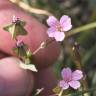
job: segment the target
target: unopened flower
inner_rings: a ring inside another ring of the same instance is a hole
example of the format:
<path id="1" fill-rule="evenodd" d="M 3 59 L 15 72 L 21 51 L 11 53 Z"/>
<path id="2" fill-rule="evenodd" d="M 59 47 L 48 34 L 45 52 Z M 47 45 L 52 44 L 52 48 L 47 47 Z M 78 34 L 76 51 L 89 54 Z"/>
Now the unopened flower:
<path id="1" fill-rule="evenodd" d="M 73 72 L 72 71 L 70 68 L 64 68 L 61 72 L 61 74 L 62 78 L 64 79 L 59 82 L 59 86 L 64 90 L 69 88 L 69 86 L 74 89 L 78 89 L 80 87 L 80 83 L 79 80 L 83 78 L 83 74 L 82 71 L 78 70 L 77 70 Z"/>
<path id="2" fill-rule="evenodd" d="M 16 45 L 18 46 L 16 47 L 20 47 L 19 48 L 24 46 L 24 44 L 23 40 L 17 40 Z"/>
<path id="3" fill-rule="evenodd" d="M 49 16 L 49 18 L 47 20 L 47 24 L 48 24 L 50 28 L 48 28 L 47 33 L 49 37 L 52 37 L 56 39 L 56 41 L 63 41 L 65 37 L 65 36 L 64 32 L 68 31 L 72 28 L 70 16 L 69 18 L 67 15 L 63 15 L 60 19 L 60 21 L 56 20 L 58 19 L 53 16 Z"/>
<path id="4" fill-rule="evenodd" d="M 13 16 L 12 23 L 16 23 L 20 21 L 20 18 L 15 16 Z"/>
<path id="5" fill-rule="evenodd" d="M 26 57 L 27 56 L 27 52 L 28 46 L 24 43 L 22 39 L 21 40 L 17 40 L 16 38 L 16 47 L 13 48 L 13 50 L 17 55 L 17 56 L 21 57 L 19 58 Z"/>

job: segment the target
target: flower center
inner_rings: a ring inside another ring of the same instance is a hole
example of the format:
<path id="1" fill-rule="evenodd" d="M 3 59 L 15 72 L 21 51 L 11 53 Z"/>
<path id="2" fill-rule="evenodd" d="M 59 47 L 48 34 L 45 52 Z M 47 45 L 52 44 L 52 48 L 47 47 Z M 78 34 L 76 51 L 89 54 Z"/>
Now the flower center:
<path id="1" fill-rule="evenodd" d="M 69 82 L 72 80 L 72 77 L 66 77 L 65 81 L 68 83 Z"/>
<path id="2" fill-rule="evenodd" d="M 56 26 L 57 31 L 62 32 L 63 30 L 62 26 L 59 24 Z"/>

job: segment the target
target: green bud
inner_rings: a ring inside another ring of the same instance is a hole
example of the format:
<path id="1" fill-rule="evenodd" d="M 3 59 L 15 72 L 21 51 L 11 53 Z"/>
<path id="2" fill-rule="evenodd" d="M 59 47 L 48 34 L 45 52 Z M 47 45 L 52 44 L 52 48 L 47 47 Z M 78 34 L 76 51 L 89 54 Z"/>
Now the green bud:
<path id="1" fill-rule="evenodd" d="M 25 53 L 27 54 L 27 58 L 33 57 L 32 56 L 32 54 L 30 50 L 29 50 Z"/>
<path id="2" fill-rule="evenodd" d="M 22 47 L 15 46 L 17 47 L 13 48 L 13 50 L 18 56 L 23 57 L 27 57 L 26 51 L 28 48 L 28 46 L 24 44 Z"/>

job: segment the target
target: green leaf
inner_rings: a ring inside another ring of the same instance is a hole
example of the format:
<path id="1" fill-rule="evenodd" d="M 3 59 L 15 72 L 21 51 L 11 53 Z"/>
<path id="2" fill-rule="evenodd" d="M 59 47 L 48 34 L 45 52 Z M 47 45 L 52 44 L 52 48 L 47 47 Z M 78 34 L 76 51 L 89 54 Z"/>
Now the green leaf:
<path id="1" fill-rule="evenodd" d="M 34 64 L 25 64 L 22 62 L 20 62 L 20 67 L 26 70 L 30 70 L 36 72 L 38 71 L 35 66 Z"/>
<path id="2" fill-rule="evenodd" d="M 18 48 L 19 55 L 23 57 L 26 56 L 26 50 L 23 48 Z"/>
<path id="3" fill-rule="evenodd" d="M 3 28 L 4 30 L 10 32 L 13 38 L 14 34 L 15 26 L 14 24 L 11 24 L 6 26 Z"/>
<path id="4" fill-rule="evenodd" d="M 24 27 L 26 24 L 26 22 L 24 21 L 20 21 L 20 25 Z"/>
<path id="5" fill-rule="evenodd" d="M 26 57 L 26 50 L 22 47 L 20 48 L 13 48 L 13 51 L 18 55 L 21 57 Z"/>
<path id="6" fill-rule="evenodd" d="M 13 52 L 15 52 L 18 56 L 19 52 L 18 48 L 13 48 Z"/>
<path id="7" fill-rule="evenodd" d="M 26 55 L 27 53 L 27 58 L 33 57 L 32 56 L 32 52 L 29 50 L 27 50 Z"/>
<path id="8" fill-rule="evenodd" d="M 16 48 L 13 48 L 13 51 L 18 55 L 22 57 L 27 57 L 27 55 L 26 51 L 28 48 L 29 47 L 25 44 L 21 47 L 17 47 L 16 45 Z"/>
<path id="9" fill-rule="evenodd" d="M 19 35 L 27 35 L 27 32 L 24 28 L 24 27 L 26 23 L 22 21 L 21 20 L 19 24 L 12 24 L 8 25 L 3 28 L 4 30 L 10 32 L 10 34 L 11 34 L 13 39 L 14 39 Z"/>

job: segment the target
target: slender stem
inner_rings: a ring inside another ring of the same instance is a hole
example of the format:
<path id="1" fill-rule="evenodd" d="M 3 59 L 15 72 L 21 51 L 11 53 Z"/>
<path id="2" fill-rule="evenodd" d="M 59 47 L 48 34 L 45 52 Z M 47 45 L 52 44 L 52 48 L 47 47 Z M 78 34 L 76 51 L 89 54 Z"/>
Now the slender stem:
<path id="1" fill-rule="evenodd" d="M 62 96 L 63 92 L 63 88 L 58 95 L 58 96 Z"/>
<path id="2" fill-rule="evenodd" d="M 77 42 L 74 46 L 73 52 L 74 52 L 77 59 L 75 62 L 76 63 L 76 67 L 81 70 L 83 70 L 81 60 L 80 53 L 79 52 Z M 82 85 L 83 91 L 89 90 L 88 89 L 87 80 L 85 79 L 83 80 L 82 81 Z M 82 96 L 89 96 L 89 94 L 87 92 L 86 94 L 82 94 Z"/>
<path id="3" fill-rule="evenodd" d="M 50 45 L 48 44 L 50 44 L 56 39 L 50 39 L 52 40 L 47 39 L 46 41 L 41 43 L 39 47 L 33 52 L 33 56 L 34 55 L 40 51 L 42 49 L 48 46 Z"/>
<path id="4" fill-rule="evenodd" d="M 75 29 L 71 30 L 70 32 L 66 33 L 66 37 L 69 37 L 75 34 L 82 32 L 85 32 L 83 31 L 88 32 L 85 30 L 89 30 L 95 28 L 96 28 L 96 22 L 92 22 L 92 23 L 84 25 Z"/>
<path id="5" fill-rule="evenodd" d="M 23 9 L 31 13 L 40 14 L 47 15 L 48 16 L 53 15 L 53 14 L 45 10 L 35 8 L 31 7 L 20 0 L 10 0 L 11 2 L 16 4 Z"/>
<path id="6" fill-rule="evenodd" d="M 46 40 L 46 46 L 47 46 L 53 42 L 54 41 L 56 40 L 54 39 L 50 39 L 52 40 Z"/>
<path id="7" fill-rule="evenodd" d="M 34 55 L 40 51 L 42 49 L 41 46 L 37 48 L 32 54 Z"/>

